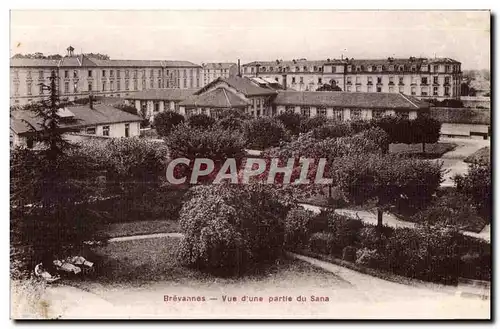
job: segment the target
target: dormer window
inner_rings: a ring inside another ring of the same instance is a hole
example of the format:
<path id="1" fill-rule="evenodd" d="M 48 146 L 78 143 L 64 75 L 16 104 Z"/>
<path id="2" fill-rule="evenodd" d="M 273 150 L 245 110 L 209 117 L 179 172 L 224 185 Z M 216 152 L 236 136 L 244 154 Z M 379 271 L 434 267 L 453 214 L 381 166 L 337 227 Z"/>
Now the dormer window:
<path id="1" fill-rule="evenodd" d="M 376 67 L 374 66 L 372 66 L 372 71 L 376 71 Z"/>
<path id="2" fill-rule="evenodd" d="M 270 67 L 269 70 L 269 72 L 273 72 L 273 67 Z"/>
<path id="3" fill-rule="evenodd" d="M 307 72 L 308 70 L 307 66 L 304 66 L 303 69 L 304 72 Z"/>
<path id="4" fill-rule="evenodd" d="M 377 69 L 378 69 L 379 73 L 380 72 L 383 70 L 382 65 L 379 65 Z"/>
<path id="5" fill-rule="evenodd" d="M 361 71 L 361 66 L 356 66 L 356 71 L 359 72 Z"/>
<path id="6" fill-rule="evenodd" d="M 399 70 L 400 72 L 404 71 L 404 66 L 402 65 L 399 66 Z"/>
<path id="7" fill-rule="evenodd" d="M 352 71 L 352 66 L 350 65 L 347 66 L 347 71 L 350 72 Z"/>
<path id="8" fill-rule="evenodd" d="M 412 65 L 411 70 L 413 72 L 417 71 L 416 70 L 416 66 L 414 65 Z"/>
<path id="9" fill-rule="evenodd" d="M 317 66 L 314 66 L 313 69 L 314 72 L 318 71 L 317 70 Z"/>
<path id="10" fill-rule="evenodd" d="M 295 72 L 300 72 L 300 67 L 296 66 L 298 67 L 295 67 Z"/>
<path id="11" fill-rule="evenodd" d="M 390 65 L 389 67 L 389 71 L 394 71 L 394 65 Z"/>

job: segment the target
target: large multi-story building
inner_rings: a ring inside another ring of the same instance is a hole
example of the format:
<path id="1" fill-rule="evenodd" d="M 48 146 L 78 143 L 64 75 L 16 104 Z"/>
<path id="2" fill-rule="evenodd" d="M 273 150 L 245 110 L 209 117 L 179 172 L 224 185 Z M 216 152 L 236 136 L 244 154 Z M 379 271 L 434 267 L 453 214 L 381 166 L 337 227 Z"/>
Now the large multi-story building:
<path id="1" fill-rule="evenodd" d="M 237 72 L 238 68 L 236 63 L 202 63 L 203 75 L 203 85 L 205 85 L 216 79 L 220 77 L 223 78 L 227 78 L 231 76 L 234 76 L 239 73 Z"/>
<path id="2" fill-rule="evenodd" d="M 165 88 L 199 88 L 203 86 L 203 77 L 202 66 L 186 61 L 150 60 L 106 60 L 91 58 L 84 55 L 75 55 L 73 47 L 68 47 L 68 55 L 60 60 L 34 59 L 11 59 L 10 65 L 11 75 L 11 92 L 10 97 L 12 105 L 21 105 L 34 101 L 39 101 L 48 93 L 39 84 L 47 84 L 53 71 L 57 76 L 59 94 L 61 99 L 72 100 L 83 97 L 87 97 L 89 93 L 104 96 L 125 97 L 134 92 L 148 89 Z"/>
<path id="3" fill-rule="evenodd" d="M 286 61 L 281 60 L 262 62 L 252 62 L 243 65 L 243 76 L 261 77 L 273 79 L 281 83 L 290 89 L 301 91 L 315 91 L 326 84 L 335 85 L 343 91 L 352 92 L 371 92 L 402 93 L 424 99 L 434 98 L 439 99 L 453 98 L 458 99 L 460 95 L 460 85 L 462 76 L 461 63 L 449 58 L 438 58 L 432 59 L 411 57 L 407 59 L 388 58 L 384 59 L 369 59 L 365 60 L 353 59 L 309 61 L 305 59 Z"/>

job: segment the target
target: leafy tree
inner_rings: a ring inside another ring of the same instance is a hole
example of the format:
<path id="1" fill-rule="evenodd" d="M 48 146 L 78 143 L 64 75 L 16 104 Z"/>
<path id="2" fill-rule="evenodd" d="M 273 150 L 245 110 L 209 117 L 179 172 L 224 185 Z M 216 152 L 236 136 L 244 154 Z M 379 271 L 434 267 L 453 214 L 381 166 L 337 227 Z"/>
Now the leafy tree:
<path id="1" fill-rule="evenodd" d="M 195 114 L 197 115 L 192 115 L 188 118 L 187 122 L 188 124 L 191 128 L 200 129 L 207 129 L 211 127 L 215 124 L 216 120 L 212 117 L 208 116 L 204 114 Z"/>
<path id="2" fill-rule="evenodd" d="M 277 121 L 278 120 L 284 125 L 285 129 L 289 131 L 291 135 L 298 135 L 301 131 L 301 122 L 303 118 L 302 118 L 300 114 L 294 113 L 286 112 L 281 114 L 276 117 Z"/>
<path id="3" fill-rule="evenodd" d="M 184 116 L 178 113 L 171 111 L 166 111 L 157 114 L 154 118 L 154 126 L 160 136 L 168 136 L 175 127 L 180 124 L 184 122 Z"/>
<path id="4" fill-rule="evenodd" d="M 238 131 L 243 132 L 245 121 L 249 120 L 252 118 L 242 111 L 238 110 L 224 110 L 219 114 L 218 119 L 216 123 L 217 126 L 227 130 L 234 130 Z"/>
<path id="5" fill-rule="evenodd" d="M 413 120 L 410 121 L 410 125 L 411 129 L 410 138 L 413 143 L 422 143 L 422 152 L 426 153 L 425 152 L 425 143 L 437 143 L 440 137 L 441 123 L 437 120 L 425 115 L 422 115 Z"/>
<path id="6" fill-rule="evenodd" d="M 334 138 L 341 137 L 350 136 L 354 134 L 354 133 L 349 123 L 341 122 L 334 123 L 330 123 L 326 125 L 318 127 L 312 130 L 312 136 L 316 139 Z"/>
<path id="7" fill-rule="evenodd" d="M 310 131 L 316 128 L 324 126 L 328 124 L 328 120 L 323 116 L 314 116 L 316 117 L 307 118 L 303 118 L 300 123 L 300 131 L 301 133 L 305 133 Z"/>
<path id="8" fill-rule="evenodd" d="M 492 199 L 491 188 L 491 162 L 487 159 L 482 158 L 478 159 L 474 159 L 469 165 L 468 173 L 464 175 L 456 175 L 454 178 L 457 186 L 457 190 L 469 198 L 477 208 L 479 212 L 484 218 L 489 218 L 491 211 L 491 203 Z"/>
<path id="9" fill-rule="evenodd" d="M 331 80 L 329 84 L 325 84 L 316 90 L 317 91 L 342 91 L 342 89 L 336 84 L 334 80 Z"/>
<path id="10" fill-rule="evenodd" d="M 278 146 L 280 142 L 285 140 L 286 134 L 284 125 L 278 120 L 268 117 L 262 117 L 245 122 L 244 131 L 244 136 L 248 143 L 248 147 L 262 150 L 271 147 Z"/>
<path id="11" fill-rule="evenodd" d="M 242 274 L 248 269 L 273 262 L 278 257 L 282 254 L 284 239 L 284 221 L 288 210 L 288 206 L 280 202 L 268 186 L 260 185 L 245 185 L 216 184 L 196 187 L 192 190 L 192 195 L 182 208 L 180 218 L 181 231 L 185 234 L 180 246 L 179 260 L 186 265 L 223 275 Z"/>
<path id="12" fill-rule="evenodd" d="M 330 168 L 330 172 L 334 184 L 343 191 L 347 198 L 355 204 L 365 204 L 374 202 L 377 207 L 379 229 L 381 229 L 383 212 L 391 206 L 396 205 L 401 198 L 407 199 L 414 204 L 428 203 L 439 186 L 442 180 L 442 164 L 414 159 L 405 159 L 390 155 L 364 154 L 357 154 L 339 158 L 333 162 Z"/>

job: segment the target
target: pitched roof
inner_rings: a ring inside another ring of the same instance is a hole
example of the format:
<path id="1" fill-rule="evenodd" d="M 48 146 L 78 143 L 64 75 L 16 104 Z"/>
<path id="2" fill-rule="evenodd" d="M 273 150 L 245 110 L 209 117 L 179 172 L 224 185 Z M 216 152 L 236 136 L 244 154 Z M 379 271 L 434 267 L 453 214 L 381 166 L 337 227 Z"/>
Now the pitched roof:
<path id="1" fill-rule="evenodd" d="M 411 110 L 429 108 L 428 104 L 411 96 L 395 93 L 376 93 L 354 92 L 308 92 L 286 91 L 280 91 L 273 102 L 278 105 L 296 105 L 333 107 L 356 108 L 370 108 L 393 109 L 406 109 Z"/>
<path id="2" fill-rule="evenodd" d="M 230 108 L 245 107 L 250 104 L 225 88 L 220 87 L 200 95 L 193 95 L 178 104 L 184 106 L 212 107 L 213 108 Z"/>
<path id="3" fill-rule="evenodd" d="M 19 58 L 13 58 L 11 59 L 10 60 L 10 66 L 13 67 L 57 67 L 59 60 L 41 59 Z"/>
<path id="4" fill-rule="evenodd" d="M 344 61 L 336 59 L 330 60 L 324 59 L 326 60 L 306 60 L 300 59 L 298 60 L 290 60 L 282 61 L 284 60 L 276 61 L 255 61 L 248 63 L 242 65 L 245 66 L 254 66 L 258 65 L 263 66 L 271 66 L 275 67 L 280 66 L 284 67 L 289 66 L 321 66 L 327 64 L 339 63 L 343 63 Z"/>
<path id="5" fill-rule="evenodd" d="M 136 92 L 131 95 L 126 97 L 126 99 L 141 100 L 165 100 L 178 101 L 183 100 L 190 96 L 194 94 L 198 89 L 189 89 L 169 88 L 164 89 L 149 89 L 141 91 Z"/>
<path id="6" fill-rule="evenodd" d="M 202 67 L 205 69 L 217 70 L 220 69 L 228 69 L 232 67 L 238 65 L 235 63 L 229 63 L 225 62 L 227 63 L 206 63 L 202 64 Z"/>
<path id="7" fill-rule="evenodd" d="M 88 106 L 77 106 L 67 107 L 64 112 L 67 113 L 67 111 L 74 114 L 73 120 L 60 123 L 61 128 L 76 128 L 104 124 L 131 122 L 143 121 L 141 117 L 118 109 L 112 106 L 100 104 L 94 104 L 94 109 L 92 109 Z M 38 130 L 41 126 L 40 125 L 41 120 L 33 111 L 19 110 L 11 112 L 11 129 L 18 134 L 28 133 L 32 131 L 30 126 L 23 121 L 29 122 L 34 127 Z"/>
<path id="8" fill-rule="evenodd" d="M 64 57 L 59 61 L 58 65 L 61 67 L 93 67 L 97 66 L 94 59 L 92 57 L 92 59 L 82 54 L 82 55 L 68 57 Z"/>
<path id="9" fill-rule="evenodd" d="M 226 78 L 219 77 L 219 78 L 211 82 L 196 92 L 196 94 L 201 94 L 208 89 L 216 84 L 221 82 L 226 84 L 242 93 L 246 96 L 269 95 L 277 94 L 275 90 L 271 88 L 261 87 L 255 83 L 248 77 L 232 76 Z"/>

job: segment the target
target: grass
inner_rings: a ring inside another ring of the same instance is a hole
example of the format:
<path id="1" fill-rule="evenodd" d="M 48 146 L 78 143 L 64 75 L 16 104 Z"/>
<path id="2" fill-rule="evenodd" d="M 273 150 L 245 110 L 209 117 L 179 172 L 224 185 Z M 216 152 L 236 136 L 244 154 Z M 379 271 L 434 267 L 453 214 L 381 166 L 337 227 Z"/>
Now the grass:
<path id="1" fill-rule="evenodd" d="M 182 266 L 177 259 L 177 253 L 179 246 L 180 238 L 167 238 L 149 239 L 117 242 L 93 248 L 93 255 L 86 255 L 97 263 L 96 272 L 93 277 L 83 277 L 79 280 L 73 280 L 69 283 L 86 289 L 92 289 L 92 284 L 119 286 L 141 286 L 149 283 L 168 282 L 174 284 L 192 285 L 197 284 L 216 284 L 222 286 L 229 284 L 252 284 L 289 285 L 293 289 L 294 283 L 293 279 L 300 275 L 304 281 L 314 279 L 315 284 L 326 287 L 335 282 L 341 282 L 342 280 L 328 272 L 313 267 L 303 262 L 283 258 L 266 267 L 255 269 L 255 271 L 243 277 L 219 277 L 200 271 Z"/>
<path id="2" fill-rule="evenodd" d="M 179 222 L 175 220 L 151 220 L 147 221 L 128 222 L 118 223 L 107 223 L 101 228 L 100 233 L 110 238 L 128 236 L 149 234 L 160 233 L 171 233 L 180 231 Z"/>
<path id="3" fill-rule="evenodd" d="M 490 160 L 490 147 L 483 147 L 474 153 L 470 155 L 464 159 L 464 162 L 469 163 L 473 162 L 475 160 L 484 160 L 489 162 Z"/>
<path id="4" fill-rule="evenodd" d="M 424 158 L 437 158 L 441 157 L 445 153 L 451 151 L 456 148 L 457 145 L 453 143 L 425 143 L 425 154 L 422 150 L 422 144 L 405 144 L 399 143 L 397 144 L 390 144 L 389 148 L 389 152 L 393 154 L 397 154 L 408 155 L 413 157 Z"/>

